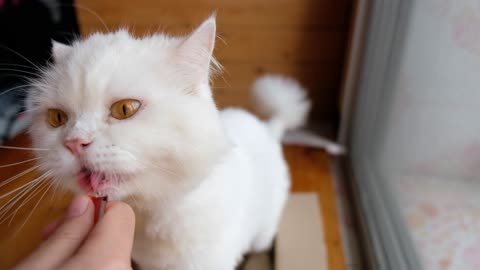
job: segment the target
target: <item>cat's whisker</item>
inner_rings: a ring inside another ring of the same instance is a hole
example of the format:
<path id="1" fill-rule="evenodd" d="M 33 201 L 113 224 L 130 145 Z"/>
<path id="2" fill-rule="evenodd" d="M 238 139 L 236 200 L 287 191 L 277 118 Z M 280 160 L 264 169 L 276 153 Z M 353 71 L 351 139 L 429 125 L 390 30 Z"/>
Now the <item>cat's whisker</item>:
<path id="1" fill-rule="evenodd" d="M 0 43 L 0 48 L 2 48 L 11 52 L 20 57 L 24 60 L 31 64 L 32 65 L 39 70 L 41 69 L 40 67 L 35 64 L 30 60 L 26 57 L 20 53 L 4 45 L 1 45 Z"/>
<path id="2" fill-rule="evenodd" d="M 18 64 L 4 63 L 0 63 L 0 68 L 1 66 L 10 67 L 19 67 L 31 69 L 37 71 L 37 69 L 36 68 L 31 66 Z"/>
<path id="3" fill-rule="evenodd" d="M 27 190 L 25 194 L 29 194 L 28 195 L 22 202 L 15 212 L 18 212 L 18 210 L 35 196 L 38 192 L 39 188 L 49 182 L 47 181 L 49 180 L 44 180 L 50 177 L 50 174 L 43 174 L 43 175 L 37 178 L 37 182 L 31 187 Z"/>
<path id="4" fill-rule="evenodd" d="M 4 212 L 0 218 L 0 223 L 4 222 L 11 217 L 9 224 L 10 226 L 10 224 L 19 210 L 33 198 L 42 188 L 49 181 L 44 181 L 45 179 L 49 177 L 50 176 L 44 174 L 38 178 L 35 184 L 23 192 L 23 194 L 14 201 L 12 202 L 8 208 L 3 210 L 2 212 Z M 27 194 L 29 194 L 16 209 L 5 217 L 4 216 L 19 200 Z"/>
<path id="5" fill-rule="evenodd" d="M 40 176 L 24 185 L 22 187 L 23 190 L 21 191 L 4 204 L 0 209 L 0 215 L 1 213 L 0 220 L 16 203 L 32 190 L 36 190 L 38 186 L 42 183 L 44 179 L 48 177 L 47 172 Z M 28 200 L 22 203 L 19 208 L 20 209 Z M 1 224 L 4 221 L 0 221 Z"/>
<path id="6" fill-rule="evenodd" d="M 26 163 L 37 160 L 40 158 L 38 157 L 36 158 L 34 158 L 18 162 L 9 164 L 1 165 L 0 164 L 0 168 L 2 168 L 14 166 Z"/>
<path id="7" fill-rule="evenodd" d="M 36 183 L 38 183 L 43 179 L 39 179 L 42 178 L 45 174 L 45 173 L 28 182 L 17 188 L 16 189 L 11 191 L 22 190 L 13 197 L 14 198 L 20 193 L 21 193 L 25 190 L 23 189 L 27 189 L 32 186 L 36 185 Z M 7 194 L 2 195 L 2 199 L 7 196 L 13 193 L 14 192 L 9 192 L 10 194 L 7 193 Z M 1 208 L 0 206 L 0 210 L 4 208 L 5 206 L 4 204 Z"/>
<path id="8" fill-rule="evenodd" d="M 134 185 L 135 185 L 137 189 L 142 190 L 144 190 L 144 186 L 141 181 L 132 181 Z M 135 196 L 136 195 L 129 195 L 127 196 L 132 199 L 136 205 L 140 205 Z"/>
<path id="9" fill-rule="evenodd" d="M 26 187 L 24 186 L 29 184 L 24 184 L 26 185 L 23 185 L 12 190 L 4 194 L 0 195 L 0 199 L 2 199 L 18 191 L 19 190 L 24 189 L 22 188 Z M 13 179 L 9 180 L 11 181 L 15 180 Z M 23 176 L 21 175 L 16 178 Z M 26 174 L 25 172 L 23 175 Z"/>
<path id="10" fill-rule="evenodd" d="M 110 31 L 105 22 L 100 16 L 99 14 L 87 7 L 77 4 L 68 5 L 64 4 L 59 4 L 59 6 L 69 6 L 73 7 L 87 11 L 98 19 L 108 33 Z"/>
<path id="11" fill-rule="evenodd" d="M 137 159 L 137 161 L 147 167 L 150 167 L 147 165 L 149 165 L 158 169 L 166 173 L 178 178 L 182 178 L 178 174 L 164 167 L 161 167 L 157 165 L 147 161 L 143 161 L 139 159 Z"/>
<path id="12" fill-rule="evenodd" d="M 36 108 L 27 109 L 29 110 L 24 110 L 21 112 L 19 113 L 26 113 L 34 111 L 40 109 L 39 107 L 34 107 Z"/>
<path id="13" fill-rule="evenodd" d="M 224 35 L 223 33 L 219 33 L 216 35 L 216 39 L 220 40 L 224 45 L 228 45 L 227 41 L 225 40 Z"/>
<path id="14" fill-rule="evenodd" d="M 16 211 L 11 211 L 13 207 L 25 196 L 31 193 L 32 189 L 33 191 L 37 190 L 37 188 L 43 184 L 43 182 L 39 182 L 27 189 L 18 194 L 14 197 L 15 199 L 8 204 L 7 207 L 3 208 L 1 212 L 0 213 L 0 224 L 4 223 L 9 218 L 13 216 L 23 205 L 23 204 L 16 209 L 13 209 Z"/>
<path id="15" fill-rule="evenodd" d="M 51 149 L 45 148 L 36 148 L 22 147 L 6 146 L 0 146 L 0 149 L 4 149 L 21 150 L 25 150 L 42 151 L 48 151 Z"/>
<path id="16" fill-rule="evenodd" d="M 36 73 L 31 72 L 22 70 L 15 69 L 5 68 L 0 68 L 0 71 L 8 71 L 17 72 L 30 75 L 37 76 L 39 75 Z"/>
<path id="17" fill-rule="evenodd" d="M 23 227 L 29 219 L 40 203 L 45 196 L 48 192 L 52 186 L 51 184 L 51 182 L 43 193 L 42 195 L 28 215 L 25 220 L 19 228 L 17 232 L 18 233 Z"/>
<path id="18" fill-rule="evenodd" d="M 1 207 L 0 206 L 0 210 L 4 209 L 5 206 L 9 204 L 8 203 L 19 196 L 25 192 L 27 192 L 32 188 L 41 182 L 42 179 L 39 179 L 43 176 L 39 176 L 33 180 L 26 183 L 22 185 L 20 191 L 11 198 Z"/>
<path id="19" fill-rule="evenodd" d="M 32 79 L 28 77 L 23 75 L 9 73 L 7 74 L 2 74 L 2 77 L 12 77 L 19 78 L 25 80 L 25 82 L 29 83 L 31 80 Z"/>
<path id="20" fill-rule="evenodd" d="M 138 201 L 137 200 L 134 195 L 128 195 L 127 197 L 131 199 L 135 205 L 140 205 Z"/>
<path id="21" fill-rule="evenodd" d="M 180 177 L 181 176 L 176 173 L 163 167 L 157 166 L 159 165 L 152 164 L 150 164 L 154 167 L 158 169 L 171 175 L 175 177 L 180 178 Z"/>
<path id="22" fill-rule="evenodd" d="M 164 147 L 158 146 L 157 147 L 156 145 L 155 150 L 160 151 L 166 152 L 166 153 L 170 152 L 170 150 Z M 190 151 L 194 150 L 195 151 L 199 150 L 199 148 L 194 145 L 190 146 Z M 163 135 L 157 132 L 152 132 L 149 134 L 154 135 Z M 118 147 L 127 152 L 130 152 L 124 148 Z M 200 129 L 203 127 L 199 125 L 195 125 Z"/>
<path id="23" fill-rule="evenodd" d="M 31 182 L 25 185 L 24 186 L 23 190 L 22 190 L 14 196 L 7 201 L 1 208 L 0 206 L 0 219 L 8 212 L 11 207 L 12 209 L 13 205 L 15 205 L 17 201 L 24 197 L 30 191 L 39 184 L 41 183 L 41 181 L 37 181 L 35 182 Z"/>
<path id="24" fill-rule="evenodd" d="M 121 147 L 118 147 L 124 151 L 124 153 L 131 157 L 133 160 L 137 161 L 143 165 L 148 168 L 148 167 L 152 166 L 166 173 L 178 178 L 181 178 L 181 176 L 174 172 L 167 169 L 168 168 L 161 167 L 150 162 L 139 159 L 138 157 L 129 151 Z"/>
<path id="25" fill-rule="evenodd" d="M 56 34 L 60 34 L 62 35 L 69 36 L 69 38 L 74 40 L 79 38 L 78 34 L 74 33 L 70 31 L 55 31 Z"/>
<path id="26" fill-rule="evenodd" d="M 211 87 L 212 90 L 223 89 L 227 89 L 230 87 Z"/>
<path id="27" fill-rule="evenodd" d="M 36 165 L 17 174 L 5 180 L 4 180 L 0 183 L 0 187 L 4 186 L 17 179 L 22 176 L 27 174 L 40 167 L 39 165 Z M 0 199 L 4 197 L 0 196 Z"/>
<path id="28" fill-rule="evenodd" d="M 10 92 L 17 89 L 22 89 L 26 90 L 27 87 L 29 87 L 29 85 L 18 85 L 20 86 L 16 86 L 3 91 L 3 92 L 0 93 L 0 97 L 1 96 Z"/>
<path id="29" fill-rule="evenodd" d="M 56 177 L 52 180 L 52 182 L 55 186 L 55 187 L 52 194 L 50 201 L 50 204 L 53 205 L 54 198 L 56 194 L 56 192 L 60 185 L 60 178 Z"/>

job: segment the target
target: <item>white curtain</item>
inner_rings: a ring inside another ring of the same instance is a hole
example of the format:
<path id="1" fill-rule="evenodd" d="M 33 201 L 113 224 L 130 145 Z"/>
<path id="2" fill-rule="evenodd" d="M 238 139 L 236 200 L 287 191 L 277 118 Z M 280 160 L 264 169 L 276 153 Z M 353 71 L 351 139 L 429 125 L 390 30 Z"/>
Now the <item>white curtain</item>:
<path id="1" fill-rule="evenodd" d="M 375 120 L 377 133 L 373 155 L 377 171 L 391 186 L 419 253 L 424 269 L 456 269 L 460 270 L 480 269 L 480 0 L 415 0 L 412 9 L 411 18 L 405 38 L 398 68 L 391 84 L 393 88 L 382 91 L 380 113 Z"/>

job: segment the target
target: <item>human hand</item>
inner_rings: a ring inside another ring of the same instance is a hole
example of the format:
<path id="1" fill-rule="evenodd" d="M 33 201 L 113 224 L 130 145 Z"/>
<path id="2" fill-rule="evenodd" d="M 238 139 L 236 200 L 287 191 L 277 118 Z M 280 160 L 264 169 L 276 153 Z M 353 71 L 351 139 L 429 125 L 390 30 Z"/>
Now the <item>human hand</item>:
<path id="1" fill-rule="evenodd" d="M 81 195 L 75 197 L 69 207 L 65 217 L 47 226 L 44 233 L 47 239 L 28 257 L 13 269 L 18 270 L 26 270 L 35 269 L 40 270 L 65 269 L 69 270 L 82 269 L 116 269 L 120 270 L 132 268 L 130 259 L 133 242 L 135 219 L 134 213 L 130 206 L 121 202 L 109 202 L 104 216 L 94 225 L 94 205 L 87 196 Z"/>

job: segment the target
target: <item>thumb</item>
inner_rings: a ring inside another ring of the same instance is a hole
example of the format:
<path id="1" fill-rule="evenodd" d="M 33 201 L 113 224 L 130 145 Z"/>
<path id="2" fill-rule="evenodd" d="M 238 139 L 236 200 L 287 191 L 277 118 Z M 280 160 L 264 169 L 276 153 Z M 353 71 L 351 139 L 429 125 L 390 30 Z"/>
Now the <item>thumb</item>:
<path id="1" fill-rule="evenodd" d="M 122 202 L 110 202 L 103 217 L 99 221 L 92 230 L 69 264 L 65 265 L 65 269 L 131 269 L 131 253 L 133 244 L 135 225 L 135 216 L 133 210 L 129 205 Z"/>
<path id="2" fill-rule="evenodd" d="M 55 269 L 59 266 L 75 253 L 78 248 L 82 243 L 88 234 L 93 225 L 94 219 L 94 206 L 90 199 L 87 196 L 81 195 L 74 198 L 67 211 L 64 221 L 48 239 L 29 257 L 20 265 L 15 269 L 40 269 Z"/>

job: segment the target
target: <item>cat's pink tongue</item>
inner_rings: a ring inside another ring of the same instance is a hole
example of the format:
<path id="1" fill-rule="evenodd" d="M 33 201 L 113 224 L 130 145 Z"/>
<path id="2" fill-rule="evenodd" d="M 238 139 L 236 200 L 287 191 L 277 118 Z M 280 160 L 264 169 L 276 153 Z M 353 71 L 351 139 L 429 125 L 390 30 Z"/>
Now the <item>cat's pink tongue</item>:
<path id="1" fill-rule="evenodd" d="M 101 183 L 105 178 L 105 174 L 100 172 L 92 172 L 84 170 L 83 170 L 78 174 L 77 179 L 81 188 L 86 191 L 89 192 L 96 192 Z"/>

